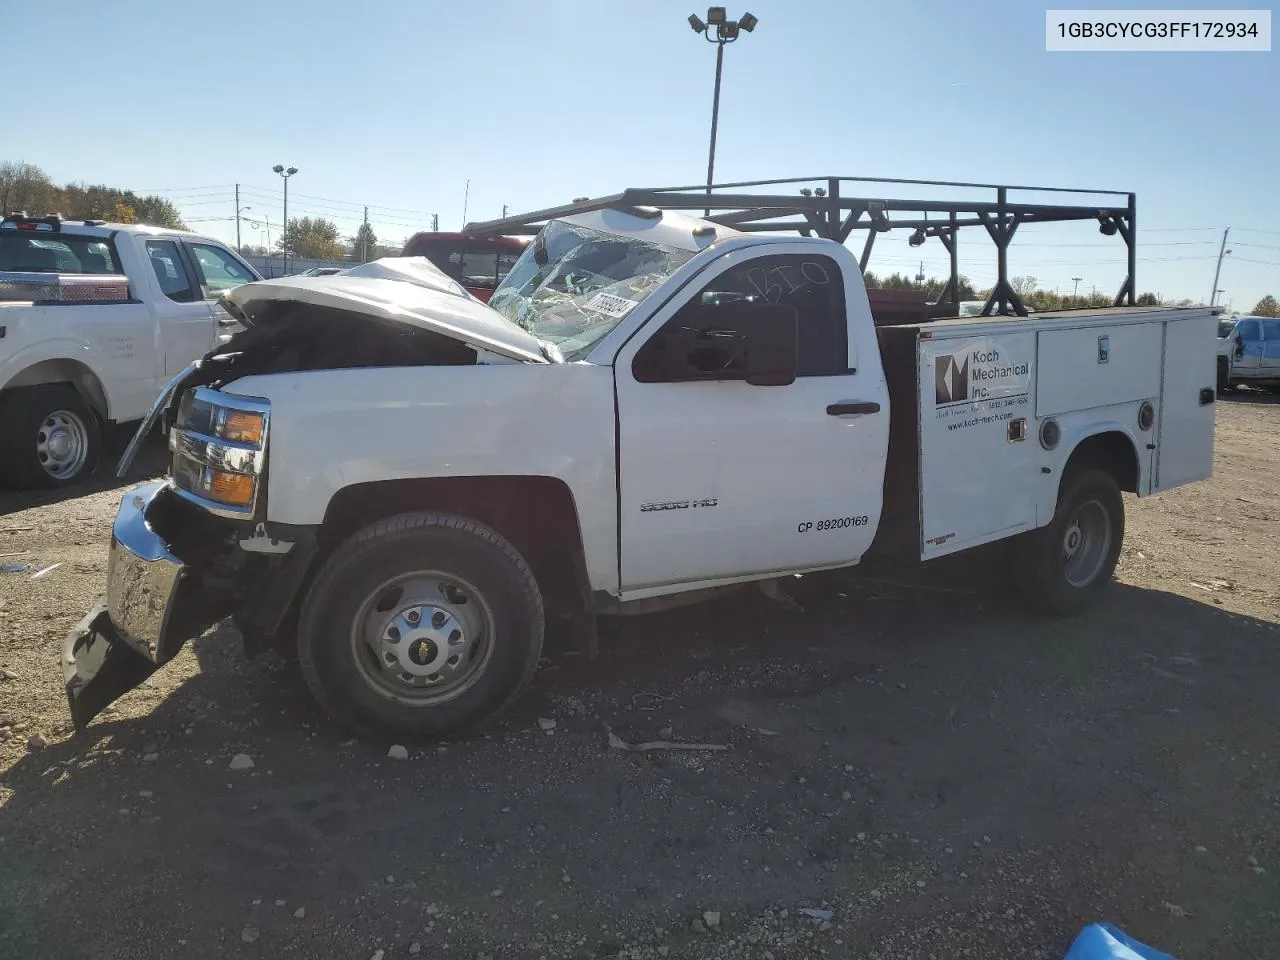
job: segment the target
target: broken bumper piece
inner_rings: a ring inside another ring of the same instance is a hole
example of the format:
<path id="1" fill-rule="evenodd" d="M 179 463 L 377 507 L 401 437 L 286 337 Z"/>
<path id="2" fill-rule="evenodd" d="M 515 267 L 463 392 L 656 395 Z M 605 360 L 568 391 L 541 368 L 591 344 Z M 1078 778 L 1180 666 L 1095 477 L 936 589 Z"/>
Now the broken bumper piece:
<path id="1" fill-rule="evenodd" d="M 106 706 L 147 679 L 207 625 L 188 569 L 171 551 L 164 539 L 153 530 L 146 516 L 158 497 L 173 496 L 164 482 L 151 482 L 125 493 L 115 521 L 108 560 L 106 601 L 95 605 L 66 638 L 63 654 L 63 670 L 71 716 L 76 729 L 82 729 Z"/>

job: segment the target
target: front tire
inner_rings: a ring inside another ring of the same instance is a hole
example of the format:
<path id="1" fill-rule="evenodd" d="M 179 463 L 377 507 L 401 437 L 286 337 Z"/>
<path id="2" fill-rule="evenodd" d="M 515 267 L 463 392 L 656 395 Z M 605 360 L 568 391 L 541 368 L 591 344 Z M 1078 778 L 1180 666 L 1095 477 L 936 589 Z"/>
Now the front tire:
<path id="1" fill-rule="evenodd" d="M 101 430 L 97 418 L 77 392 L 66 384 L 47 384 L 15 389 L 6 393 L 0 403 L 0 483 L 19 489 L 68 487 L 87 478 L 95 469 L 101 449 Z"/>
<path id="2" fill-rule="evenodd" d="M 1091 468 L 1067 474 L 1062 485 L 1053 520 L 1046 526 L 1019 539 L 1015 552 L 1016 570 L 1025 599 L 1037 610 L 1061 617 L 1080 612 L 1112 578 L 1123 541 L 1125 521 L 1123 499 L 1115 479 L 1107 471 Z"/>
<path id="3" fill-rule="evenodd" d="M 492 529 L 463 517 L 417 512 L 382 520 L 360 531 L 336 549 L 309 588 L 300 613 L 298 635 L 299 662 L 308 686 L 325 710 L 339 723 L 367 736 L 448 737 L 475 730 L 497 718 L 530 683 L 541 652 L 544 629 L 542 597 L 528 564 L 512 545 Z"/>

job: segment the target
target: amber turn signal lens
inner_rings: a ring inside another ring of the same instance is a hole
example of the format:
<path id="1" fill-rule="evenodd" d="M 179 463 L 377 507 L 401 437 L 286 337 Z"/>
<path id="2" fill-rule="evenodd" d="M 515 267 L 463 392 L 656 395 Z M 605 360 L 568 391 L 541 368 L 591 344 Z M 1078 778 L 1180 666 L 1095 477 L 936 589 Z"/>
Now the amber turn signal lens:
<path id="1" fill-rule="evenodd" d="M 254 490 L 254 479 L 251 475 L 229 473 L 215 470 L 211 470 L 208 477 L 209 495 L 211 499 L 234 506 L 247 506 L 252 502 Z"/>
<path id="2" fill-rule="evenodd" d="M 261 445 L 264 431 L 264 416 L 260 413 L 231 410 L 227 410 L 225 420 L 221 425 L 220 435 L 223 440 Z"/>

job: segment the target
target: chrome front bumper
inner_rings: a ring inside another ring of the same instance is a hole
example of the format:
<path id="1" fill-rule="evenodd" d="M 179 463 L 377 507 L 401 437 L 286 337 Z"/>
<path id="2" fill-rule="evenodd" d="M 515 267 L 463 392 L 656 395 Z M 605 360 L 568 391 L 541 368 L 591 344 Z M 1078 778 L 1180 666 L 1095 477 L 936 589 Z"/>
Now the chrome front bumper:
<path id="1" fill-rule="evenodd" d="M 181 596 L 186 568 L 148 521 L 147 514 L 157 497 L 171 495 L 164 481 L 154 481 L 125 493 L 114 524 L 108 561 L 106 601 L 95 606 L 70 633 L 64 645 L 62 667 L 72 719 L 78 729 L 84 726 L 104 707 L 145 680 L 179 651 L 186 640 L 203 629 L 196 598 Z"/>
<path id="2" fill-rule="evenodd" d="M 106 609 L 118 631 L 135 649 L 156 661 L 184 565 L 170 552 L 168 545 L 148 524 L 146 513 L 155 497 L 167 486 L 164 481 L 156 481 L 131 490 L 123 498 L 114 524 L 108 561 Z"/>

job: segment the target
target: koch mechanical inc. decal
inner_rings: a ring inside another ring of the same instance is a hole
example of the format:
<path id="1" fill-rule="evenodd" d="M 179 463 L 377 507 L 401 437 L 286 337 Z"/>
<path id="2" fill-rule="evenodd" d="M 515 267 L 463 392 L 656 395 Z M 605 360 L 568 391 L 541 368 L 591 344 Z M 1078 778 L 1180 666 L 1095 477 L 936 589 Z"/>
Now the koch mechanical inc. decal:
<path id="1" fill-rule="evenodd" d="M 985 423 L 1006 421 L 1029 403 L 1031 360 L 1018 349 L 1021 345 L 1008 338 L 995 337 L 966 341 L 937 341 L 932 344 L 931 370 L 934 384 L 936 419 L 948 422 L 948 429 L 961 429 Z"/>

